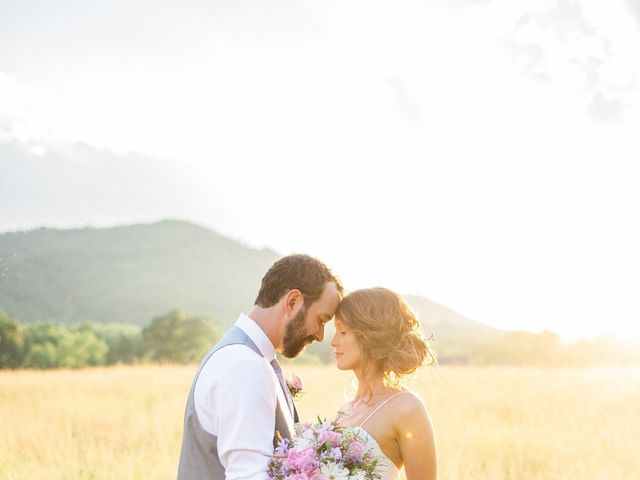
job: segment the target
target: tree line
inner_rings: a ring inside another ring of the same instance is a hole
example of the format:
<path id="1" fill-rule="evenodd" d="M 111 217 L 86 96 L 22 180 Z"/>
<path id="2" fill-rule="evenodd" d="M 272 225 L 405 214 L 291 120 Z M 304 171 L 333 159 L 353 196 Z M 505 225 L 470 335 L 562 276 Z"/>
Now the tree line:
<path id="1" fill-rule="evenodd" d="M 23 324 L 0 309 L 0 368 L 75 368 L 91 366 L 153 362 L 158 363 L 190 363 L 199 361 L 202 356 L 219 337 L 219 326 L 209 317 L 191 317 L 181 310 L 174 310 L 153 319 L 144 329 L 134 325 L 89 323 L 73 326 L 68 326 L 46 322 Z"/>
<path id="2" fill-rule="evenodd" d="M 197 363 L 227 328 L 206 316 L 194 317 L 180 310 L 173 310 L 155 318 L 144 329 L 136 325 L 91 323 L 69 326 L 45 322 L 23 324 L 0 309 L 0 368 L 74 368 L 105 365 L 148 363 Z M 488 340 L 468 339 L 462 343 L 455 343 L 455 336 L 429 340 L 440 364 L 488 365 L 529 365 L 547 367 L 566 366 L 617 365 L 640 365 L 640 349 L 638 345 L 607 336 L 566 344 L 555 333 L 546 331 L 538 334 L 512 330 Z M 329 364 L 334 360 L 328 339 L 321 343 L 312 343 L 295 362 L 300 363 Z M 331 325 L 327 328 L 326 337 L 330 338 L 333 334 Z M 291 362 L 283 357 L 282 362 Z"/>

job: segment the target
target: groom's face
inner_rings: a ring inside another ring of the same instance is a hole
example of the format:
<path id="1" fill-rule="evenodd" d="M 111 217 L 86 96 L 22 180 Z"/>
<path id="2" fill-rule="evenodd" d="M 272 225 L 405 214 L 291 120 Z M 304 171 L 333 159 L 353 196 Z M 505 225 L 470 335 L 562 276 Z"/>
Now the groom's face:
<path id="1" fill-rule="evenodd" d="M 326 284 L 321 297 L 308 307 L 303 304 L 301 308 L 298 312 L 289 322 L 286 326 L 283 339 L 282 354 L 288 358 L 295 358 L 306 346 L 314 341 L 322 341 L 324 337 L 324 330 L 325 326 L 333 317 L 338 307 L 340 300 L 340 294 L 337 289 L 336 285 L 332 281 Z"/>

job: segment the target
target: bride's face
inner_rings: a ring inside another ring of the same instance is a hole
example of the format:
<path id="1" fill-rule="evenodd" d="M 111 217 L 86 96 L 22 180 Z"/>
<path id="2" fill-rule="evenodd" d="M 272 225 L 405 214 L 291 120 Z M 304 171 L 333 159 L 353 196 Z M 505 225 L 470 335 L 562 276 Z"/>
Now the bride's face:
<path id="1" fill-rule="evenodd" d="M 341 370 L 355 370 L 361 367 L 362 361 L 362 354 L 361 349 L 357 341 L 354 333 L 337 317 L 335 319 L 335 334 L 330 344 L 334 349 L 337 368 Z"/>

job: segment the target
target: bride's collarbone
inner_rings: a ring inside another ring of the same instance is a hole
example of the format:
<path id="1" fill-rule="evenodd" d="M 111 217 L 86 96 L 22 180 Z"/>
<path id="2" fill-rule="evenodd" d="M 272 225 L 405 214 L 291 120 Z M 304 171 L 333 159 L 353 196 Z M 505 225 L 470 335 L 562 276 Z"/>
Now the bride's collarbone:
<path id="1" fill-rule="evenodd" d="M 407 390 L 391 393 L 393 394 L 386 393 L 374 395 L 366 401 L 359 400 L 355 400 L 348 403 L 341 410 L 345 417 L 349 417 L 349 424 L 359 425 L 363 421 L 369 423 L 380 417 L 388 417 L 396 409 L 394 405 L 398 403 L 395 397 L 401 396 L 400 393 L 405 393 Z"/>
<path id="2" fill-rule="evenodd" d="M 391 440 L 395 441 L 394 436 L 396 419 L 393 413 L 393 409 L 388 409 L 384 408 L 376 412 L 376 408 L 378 408 L 379 404 L 373 404 L 369 405 L 359 405 L 350 409 L 343 410 L 343 415 L 340 420 L 340 424 L 346 427 L 361 427 L 379 443 Z M 375 415 L 371 415 L 374 411 Z"/>

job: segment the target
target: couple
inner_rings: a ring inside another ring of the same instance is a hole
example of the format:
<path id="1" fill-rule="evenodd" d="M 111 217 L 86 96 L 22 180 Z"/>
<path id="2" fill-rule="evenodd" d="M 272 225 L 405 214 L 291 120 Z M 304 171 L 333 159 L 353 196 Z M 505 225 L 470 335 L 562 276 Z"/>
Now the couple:
<path id="1" fill-rule="evenodd" d="M 339 280 L 322 262 L 306 255 L 290 255 L 275 262 L 265 275 L 253 308 L 248 315 L 242 314 L 228 333 L 205 355 L 195 376 L 186 407 L 183 439 L 177 480 L 268 479 L 267 466 L 274 449 L 274 435 L 277 430 L 285 439 L 293 436 L 293 423 L 299 421 L 298 414 L 275 356 L 276 351 L 288 358 L 296 357 L 310 342 L 323 340 L 325 325 L 335 316 L 335 334 L 331 342 L 339 370 L 354 370 L 358 383 L 356 397 L 341 409 L 340 425 L 356 428 L 367 443 L 383 460 L 379 472 L 383 480 L 393 480 L 399 477 L 399 470 L 404 464 L 407 480 L 434 480 L 436 476 L 435 444 L 432 426 L 424 404 L 417 395 L 399 386 L 400 377 L 416 370 L 428 358 L 434 358 L 419 333 L 416 317 L 400 296 L 386 289 L 378 288 L 355 291 L 342 298 L 343 288 Z"/>

